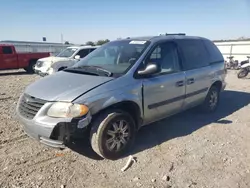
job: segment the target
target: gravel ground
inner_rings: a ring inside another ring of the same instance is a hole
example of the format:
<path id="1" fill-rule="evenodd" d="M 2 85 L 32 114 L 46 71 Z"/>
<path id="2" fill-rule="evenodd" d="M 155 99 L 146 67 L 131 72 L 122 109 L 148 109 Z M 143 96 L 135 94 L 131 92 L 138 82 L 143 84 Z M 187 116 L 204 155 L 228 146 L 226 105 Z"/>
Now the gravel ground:
<path id="1" fill-rule="evenodd" d="M 21 93 L 28 84 L 40 77 L 26 74 L 21 71 L 8 71 L 0 72 L 0 156 L 0 187 L 13 188 L 19 187 L 32 188 L 41 187 L 48 188 L 57 187 L 55 188 L 105 187 L 114 188 L 112 187 L 128 188 L 132 187 L 161 188 L 250 188 L 250 118 L 248 114 L 250 110 L 250 79 L 238 79 L 235 72 L 229 71 L 227 78 L 228 85 L 226 91 L 222 94 L 220 107 L 214 115 L 205 115 L 191 110 L 154 124 L 142 128 L 138 135 L 135 146 L 131 154 L 136 158 L 136 162 L 126 171 L 122 173 L 121 168 L 128 162 L 126 157 L 116 161 L 102 160 L 95 155 L 86 141 L 63 151 L 47 147 L 30 138 L 22 131 L 21 126 L 15 119 L 15 108 L 17 100 Z"/>

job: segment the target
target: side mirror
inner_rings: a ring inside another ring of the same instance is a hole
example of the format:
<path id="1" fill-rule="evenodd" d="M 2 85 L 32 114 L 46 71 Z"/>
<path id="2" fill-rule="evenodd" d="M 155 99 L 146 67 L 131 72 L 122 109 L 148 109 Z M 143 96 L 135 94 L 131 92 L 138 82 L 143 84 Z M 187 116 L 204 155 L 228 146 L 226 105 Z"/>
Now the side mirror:
<path id="1" fill-rule="evenodd" d="M 76 55 L 75 58 L 76 60 L 80 60 L 80 55 Z"/>
<path id="2" fill-rule="evenodd" d="M 138 73 L 140 75 L 150 75 L 158 73 L 162 70 L 160 68 L 157 64 L 153 63 L 149 63 L 144 70 L 139 70 Z"/>

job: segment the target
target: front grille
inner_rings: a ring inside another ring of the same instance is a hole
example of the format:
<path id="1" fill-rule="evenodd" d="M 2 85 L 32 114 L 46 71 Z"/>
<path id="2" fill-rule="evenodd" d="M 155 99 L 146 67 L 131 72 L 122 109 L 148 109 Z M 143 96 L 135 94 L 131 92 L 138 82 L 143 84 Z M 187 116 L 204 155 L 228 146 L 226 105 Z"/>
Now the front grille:
<path id="1" fill-rule="evenodd" d="M 20 101 L 19 108 L 19 113 L 24 117 L 28 119 L 33 119 L 34 117 L 41 108 L 47 101 L 35 98 L 35 97 L 30 96 L 26 94 L 24 94 Z"/>

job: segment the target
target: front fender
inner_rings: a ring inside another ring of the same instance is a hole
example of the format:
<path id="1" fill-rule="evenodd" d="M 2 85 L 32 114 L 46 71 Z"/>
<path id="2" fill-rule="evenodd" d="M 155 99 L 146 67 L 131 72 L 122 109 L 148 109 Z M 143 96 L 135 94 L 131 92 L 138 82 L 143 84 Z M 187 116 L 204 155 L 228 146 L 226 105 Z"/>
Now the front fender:
<path id="1" fill-rule="evenodd" d="M 52 64 L 51 67 L 56 71 L 62 67 L 69 67 L 73 66 L 76 62 L 75 60 L 70 60 L 66 61 L 59 61 Z"/>
<path id="2" fill-rule="evenodd" d="M 141 85 L 139 84 L 134 84 L 136 85 L 131 85 L 111 91 L 95 95 L 93 95 L 90 97 L 85 97 L 84 95 L 74 101 L 75 103 L 84 104 L 88 106 L 92 115 L 93 115 L 104 109 L 105 109 L 115 104 L 122 102 L 132 102 L 138 105 L 139 109 L 140 109 L 141 117 L 143 116 L 142 100 Z"/>

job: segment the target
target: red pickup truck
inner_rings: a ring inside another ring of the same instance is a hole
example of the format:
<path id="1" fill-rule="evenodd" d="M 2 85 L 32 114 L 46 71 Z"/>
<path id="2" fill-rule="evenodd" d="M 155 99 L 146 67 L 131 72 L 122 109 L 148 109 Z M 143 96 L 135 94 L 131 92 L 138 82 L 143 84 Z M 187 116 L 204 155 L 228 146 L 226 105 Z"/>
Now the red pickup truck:
<path id="1" fill-rule="evenodd" d="M 29 73 L 34 73 L 34 67 L 38 59 L 50 56 L 50 54 L 49 52 L 41 53 L 16 53 L 15 47 L 12 45 L 0 44 L 0 70 L 13 69 L 18 69 L 22 68 Z"/>

